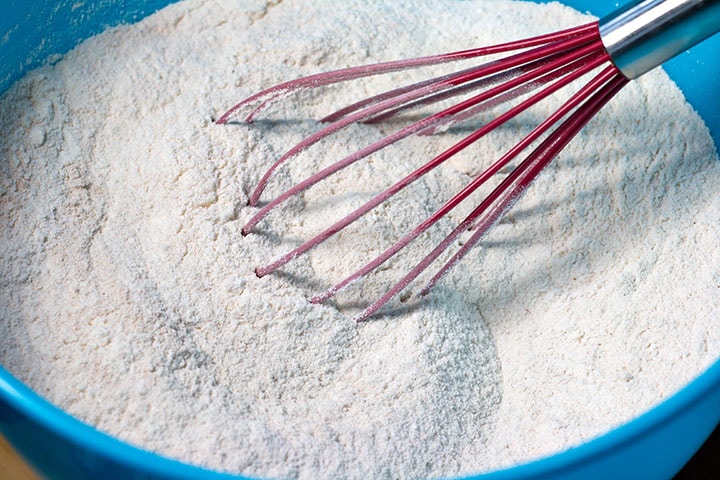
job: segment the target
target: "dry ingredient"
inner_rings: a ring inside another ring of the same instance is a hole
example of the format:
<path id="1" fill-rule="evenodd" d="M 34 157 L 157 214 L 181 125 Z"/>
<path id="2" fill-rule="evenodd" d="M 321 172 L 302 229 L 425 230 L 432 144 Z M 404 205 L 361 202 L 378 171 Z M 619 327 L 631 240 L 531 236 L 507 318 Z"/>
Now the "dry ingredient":
<path id="1" fill-rule="evenodd" d="M 338 279 L 421 219 L 474 173 L 519 139 L 525 124 L 554 109 L 555 103 L 503 130 L 426 179 L 401 200 L 383 207 L 363 224 L 267 278 L 255 278 L 253 267 L 283 252 L 418 162 L 464 135 L 460 127 L 439 135 L 410 139 L 295 199 L 261 226 L 260 233 L 242 237 L 239 228 L 251 213 L 246 196 L 270 160 L 317 127 L 311 116 L 365 95 L 366 82 L 342 87 L 323 97 L 303 94 L 268 113 L 254 125 L 214 126 L 213 119 L 238 99 L 272 83 L 330 68 L 460 49 L 562 28 L 588 19 L 565 7 L 505 1 L 339 1 L 185 0 L 134 25 L 115 28 L 85 42 L 55 64 L 31 72 L 0 99 L 0 363 L 46 398 L 92 425 L 146 449 L 216 469 L 270 477 L 327 478 L 410 478 L 453 475 L 496 469 L 573 446 L 632 418 L 682 387 L 719 355 L 720 165 L 707 130 L 663 72 L 656 71 L 631 84 L 586 129 L 487 238 L 425 302 L 397 301 L 385 316 L 357 327 L 347 313 L 375 296 L 444 234 L 438 230 L 384 271 L 325 306 L 310 306 L 306 296 Z M 359 125 L 306 153 L 277 176 L 272 191 L 298 181 L 323 162 L 377 139 L 385 126 Z M 397 75 L 379 81 L 394 86 Z"/>

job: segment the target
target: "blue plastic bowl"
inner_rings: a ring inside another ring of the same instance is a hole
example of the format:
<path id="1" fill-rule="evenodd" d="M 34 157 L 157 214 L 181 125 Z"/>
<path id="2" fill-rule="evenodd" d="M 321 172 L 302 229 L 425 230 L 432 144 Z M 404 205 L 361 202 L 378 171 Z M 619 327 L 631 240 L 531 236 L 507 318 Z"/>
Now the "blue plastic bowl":
<path id="1" fill-rule="evenodd" d="M 475 477 L 487 480 L 514 479 L 544 479 L 671 478 L 695 453 L 720 421 L 720 360 L 671 398 L 643 415 L 605 435 L 580 446 L 535 462 Z M 133 447 L 104 434 L 72 417 L 43 399 L 0 367 L 0 431 L 37 471 L 50 479 L 231 479 L 238 480 L 246 477 L 216 473 L 171 460 Z M 65 53 L 78 43 L 110 26 L 135 21 L 172 2 L 168 0 L 106 0 L 95 2 L 77 2 L 73 0 L 10 0 L 0 17 L 0 93 L 31 68 L 38 66 L 52 55 Z M 720 34 L 666 64 L 666 69 L 709 126 L 716 145 L 720 143 Z M 617 6 L 615 1 L 576 0 L 563 2 L 580 10 L 602 16 Z"/>

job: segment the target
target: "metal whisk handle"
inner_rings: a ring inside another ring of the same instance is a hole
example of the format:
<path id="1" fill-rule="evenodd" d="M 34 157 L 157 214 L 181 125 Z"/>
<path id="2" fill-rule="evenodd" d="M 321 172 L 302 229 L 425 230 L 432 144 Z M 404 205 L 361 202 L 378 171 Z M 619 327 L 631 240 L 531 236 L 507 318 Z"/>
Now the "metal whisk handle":
<path id="1" fill-rule="evenodd" d="M 604 45 L 618 69 L 629 79 L 634 79 L 660 65 L 671 58 L 720 31 L 720 0 L 636 0 L 622 7 L 603 18 L 599 22 L 600 34 Z M 720 51 L 717 56 L 720 62 Z"/>

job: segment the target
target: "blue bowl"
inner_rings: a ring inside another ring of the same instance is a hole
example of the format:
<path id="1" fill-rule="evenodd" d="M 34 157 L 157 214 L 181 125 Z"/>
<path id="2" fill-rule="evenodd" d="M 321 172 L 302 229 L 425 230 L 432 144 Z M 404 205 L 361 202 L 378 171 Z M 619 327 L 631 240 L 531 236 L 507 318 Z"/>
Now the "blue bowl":
<path id="1" fill-rule="evenodd" d="M 720 421 L 720 361 L 717 361 L 681 391 L 641 416 L 599 438 L 567 451 L 530 463 L 472 478 L 490 480 L 513 479 L 542 479 L 671 478 L 695 453 Z M 32 466 L 44 476 L 53 479 L 196 479 L 205 480 L 246 478 L 205 470 L 138 449 L 102 433 L 70 416 L 43 399 L 0 367 L 0 431 Z M 167 0 L 107 0 L 100 2 L 77 2 L 73 0 L 9 0 L 0 19 L 0 93 L 28 70 L 41 64 L 54 55 L 65 53 L 81 41 L 113 25 L 136 21 L 171 2 Z M 720 34 L 667 63 L 666 69 L 708 125 L 716 145 L 720 143 Z M 568 0 L 563 3 L 602 17 L 616 6 L 616 1 L 599 0 Z"/>

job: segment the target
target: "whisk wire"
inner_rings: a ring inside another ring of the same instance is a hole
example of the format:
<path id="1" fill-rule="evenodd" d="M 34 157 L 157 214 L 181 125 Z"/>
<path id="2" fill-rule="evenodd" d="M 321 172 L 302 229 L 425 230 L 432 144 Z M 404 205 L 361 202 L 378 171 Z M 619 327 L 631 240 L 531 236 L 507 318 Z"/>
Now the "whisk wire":
<path id="1" fill-rule="evenodd" d="M 351 284 L 365 277 L 390 259 L 465 201 L 477 190 L 533 144 L 538 145 L 505 176 L 471 212 L 403 277 L 355 317 L 355 321 L 365 321 L 413 282 L 451 247 L 465 231 L 472 231 L 468 239 L 445 262 L 417 294 L 423 296 L 460 260 L 519 199 L 538 175 L 600 109 L 629 81 L 613 64 L 599 34 L 599 23 L 595 22 L 554 33 L 494 46 L 346 69 L 304 77 L 269 88 L 238 103 L 220 117 L 217 123 L 225 123 L 240 108 L 251 108 L 245 119 L 250 123 L 257 114 L 273 103 L 293 92 L 369 76 L 500 53 L 509 55 L 465 69 L 383 92 L 340 109 L 322 118 L 327 124 L 292 147 L 270 165 L 250 195 L 249 204 L 256 205 L 276 170 L 286 162 L 327 137 L 354 123 L 374 123 L 396 116 L 402 112 L 464 95 L 458 102 L 415 121 L 321 169 L 272 198 L 245 223 L 241 233 L 246 236 L 268 215 L 283 202 L 358 161 L 411 135 L 431 134 L 511 101 L 519 100 L 465 137 L 311 238 L 268 264 L 255 268 L 258 278 L 269 274 L 333 236 L 426 174 L 498 127 L 567 86 L 605 65 L 603 69 L 575 92 L 555 111 L 411 231 L 403 235 L 380 254 L 339 282 L 309 300 L 314 303 L 323 302 Z"/>
<path id="2" fill-rule="evenodd" d="M 544 168 L 572 139 L 584 126 L 628 81 L 613 66 L 597 77 L 599 81 L 606 80 L 605 84 L 588 100 L 579 107 L 520 164 L 447 236 L 407 274 L 367 308 L 354 317 L 354 321 L 361 322 L 366 320 L 389 301 L 403 290 L 425 270 L 466 230 L 474 230 L 473 234 L 449 260 L 444 264 L 419 293 L 418 296 L 424 296 L 489 230 L 519 199 L 530 184 Z M 589 87 L 577 97 L 581 101 L 593 92 Z"/>
<path id="3" fill-rule="evenodd" d="M 256 205 L 270 178 L 279 166 L 329 135 L 352 124 L 366 120 L 383 112 L 424 97 L 476 80 L 511 69 L 564 52 L 569 60 L 575 51 L 592 42 L 597 43 L 597 35 L 586 33 L 544 45 L 498 60 L 489 62 L 454 74 L 438 77 L 425 85 L 407 91 L 395 89 L 403 92 L 398 95 L 385 98 L 390 92 L 380 95 L 381 101 L 347 113 L 337 120 L 301 141 L 272 164 L 265 173 L 250 196 L 249 205 Z M 378 149 L 423 129 L 425 122 L 429 126 L 445 117 L 451 116 L 477 103 L 500 93 L 497 89 L 491 89 L 477 98 L 467 100 L 410 125 L 393 136 L 388 137 L 389 143 L 374 144 Z M 509 89 L 542 74 L 546 66 L 542 66 L 506 82 L 502 90 Z M 272 92 L 277 87 L 273 87 L 265 92 Z M 332 76 L 335 72 L 320 74 Z M 368 154 L 377 150 L 367 149 Z M 331 114 L 329 118 L 335 118 L 336 114 Z M 250 230 L 245 227 L 244 234 Z M 364 155 L 354 160 L 363 159 Z M 220 118 L 226 118 L 227 113 Z"/>
<path id="4" fill-rule="evenodd" d="M 389 73 L 421 67 L 435 65 L 529 48 L 595 32 L 598 27 L 594 24 L 587 24 L 529 38 L 493 45 L 436 55 L 432 55 L 410 59 L 389 61 L 370 65 L 351 67 L 334 71 L 311 75 L 279 84 L 250 96 L 236 104 L 224 113 L 215 123 L 220 124 L 226 124 L 235 113 L 251 105 L 257 105 L 245 116 L 245 122 L 251 123 L 255 116 L 276 102 L 297 91 L 305 89 L 314 88 L 375 75 Z"/>
<path id="5" fill-rule="evenodd" d="M 419 262 L 417 266 L 372 305 L 355 317 L 358 322 L 364 320 L 402 290 L 419 275 L 453 243 L 458 236 L 468 229 L 475 228 L 476 232 L 473 237 L 463 245 L 462 254 L 456 256 L 446 264 L 422 291 L 423 295 L 464 255 L 512 204 L 509 200 L 519 198 L 518 191 L 510 191 L 511 187 L 537 156 L 552 145 L 553 139 L 564 134 L 568 140 L 564 143 L 557 143 L 564 147 L 576 133 L 563 130 L 570 120 L 561 126 L 553 134 L 495 188 L 491 194 L 429 254 Z M 580 116 L 585 106 L 577 107 L 596 89 L 610 82 L 620 82 L 613 79 L 618 77 L 617 70 L 612 66 L 607 68 L 573 96 L 551 116 L 539 125 L 515 146 L 416 228 L 362 268 L 324 292 L 312 298 L 311 301 L 318 302 L 326 300 L 353 282 L 359 280 L 395 254 L 414 239 L 428 227 L 450 211 L 488 179 L 572 110 L 578 108 L 573 118 Z M 485 212 L 484 224 L 472 225 Z M 542 164 L 543 167 L 552 159 L 553 155 L 546 155 L 547 162 Z M 531 177 L 535 178 L 542 168 Z M 531 182 L 527 180 L 525 187 Z"/>
<path id="6" fill-rule="evenodd" d="M 575 70 L 555 83 L 495 118 L 373 198 L 362 206 L 311 239 L 269 264 L 256 269 L 256 274 L 263 276 L 273 271 L 319 244 L 394 195 L 448 159 L 477 141 L 491 131 L 573 81 L 597 67 L 607 59 L 601 55 L 596 55 L 595 59 L 577 66 Z M 509 155 L 504 156 L 480 175 L 465 189 L 455 196 L 439 210 L 402 239 L 389 250 L 358 271 L 358 275 L 331 290 L 333 294 L 380 265 L 454 208 L 488 179 L 515 157 L 514 150 L 520 151 L 526 144 L 527 139 L 514 148 Z M 283 200 L 306 186 L 301 182 L 266 206 L 265 209 L 274 206 L 273 202 Z M 313 297 L 312 301 L 316 303 L 330 297 L 330 291 L 326 291 L 325 294 Z M 530 134 L 528 143 L 538 137 L 544 130 L 539 130 Z M 305 181 L 309 183 L 320 180 L 313 177 Z M 326 172 L 322 171 L 315 174 L 322 178 Z M 556 115 L 566 112 L 566 109 L 560 109 Z"/>
<path id="7" fill-rule="evenodd" d="M 274 208 L 287 199 L 303 191 L 332 174 L 400 140 L 446 121 L 452 121 L 454 116 L 493 98 L 517 88 L 526 88 L 527 84 L 555 71 L 565 71 L 569 65 L 579 66 L 574 61 L 592 56 L 598 56 L 602 51 L 602 44 L 597 41 L 570 51 L 564 57 L 534 69 L 440 111 L 415 122 L 345 157 L 295 185 L 278 196 L 258 211 L 243 227 L 242 232 L 245 236 Z M 385 109 L 386 104 L 394 103 L 396 99 L 389 99 L 362 111 L 351 114 L 324 128 L 302 141 L 285 154 L 272 165 L 261 179 L 250 199 L 251 203 L 258 198 L 274 170 L 290 158 L 317 141 L 342 128 Z M 484 67 L 479 67 L 475 71 L 463 75 L 473 80 L 486 75 Z M 547 82 L 554 76 L 549 75 Z M 412 95 L 413 92 L 401 95 Z M 516 94 L 509 95 L 514 98 Z"/>

